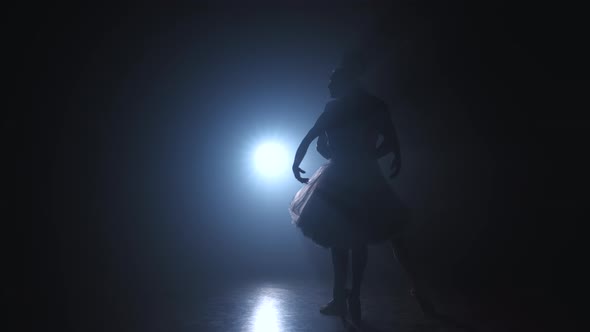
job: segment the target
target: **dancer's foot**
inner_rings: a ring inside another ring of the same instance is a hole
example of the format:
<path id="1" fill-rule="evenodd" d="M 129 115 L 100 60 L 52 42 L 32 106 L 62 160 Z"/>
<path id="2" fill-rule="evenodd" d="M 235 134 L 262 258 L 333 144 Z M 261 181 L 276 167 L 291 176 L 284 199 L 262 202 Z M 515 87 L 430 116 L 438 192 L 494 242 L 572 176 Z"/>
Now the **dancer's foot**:
<path id="1" fill-rule="evenodd" d="M 410 290 L 410 294 L 415 297 L 419 304 L 425 316 L 430 317 L 435 317 L 437 316 L 433 303 L 422 294 L 421 292 L 417 292 L 415 288 L 411 288 Z"/>
<path id="2" fill-rule="evenodd" d="M 334 299 L 328 303 L 320 308 L 320 313 L 330 316 L 345 316 L 346 314 L 346 304 L 344 300 L 336 300 Z"/>

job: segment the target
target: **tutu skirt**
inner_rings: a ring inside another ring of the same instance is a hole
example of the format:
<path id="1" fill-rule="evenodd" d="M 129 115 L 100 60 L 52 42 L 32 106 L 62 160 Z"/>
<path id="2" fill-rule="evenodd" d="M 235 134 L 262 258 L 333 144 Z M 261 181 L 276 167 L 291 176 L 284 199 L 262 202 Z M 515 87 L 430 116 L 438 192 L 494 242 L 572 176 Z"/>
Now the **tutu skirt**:
<path id="1" fill-rule="evenodd" d="M 305 185 L 296 194 L 290 205 L 290 212 L 293 223 L 299 227 L 304 235 L 322 247 L 331 248 L 351 248 L 362 245 L 379 243 L 393 238 L 400 235 L 403 231 L 409 220 L 408 210 L 393 191 L 381 173 L 378 163 L 373 160 L 336 161 L 331 161 L 319 168 Z"/>

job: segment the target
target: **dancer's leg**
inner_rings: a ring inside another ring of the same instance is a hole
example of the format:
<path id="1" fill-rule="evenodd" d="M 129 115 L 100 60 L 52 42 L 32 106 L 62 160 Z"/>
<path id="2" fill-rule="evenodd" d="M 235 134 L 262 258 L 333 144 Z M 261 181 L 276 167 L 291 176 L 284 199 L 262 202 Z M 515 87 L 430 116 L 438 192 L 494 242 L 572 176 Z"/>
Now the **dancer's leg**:
<path id="1" fill-rule="evenodd" d="M 367 262 L 368 250 L 366 245 L 365 245 L 352 249 L 352 272 L 353 276 L 351 293 L 348 299 L 348 308 L 352 321 L 358 324 L 361 322 L 360 290 Z"/>
<path id="2" fill-rule="evenodd" d="M 404 271 L 409 277 L 412 282 L 415 281 L 415 269 L 411 265 L 411 261 L 409 260 L 409 256 L 408 252 L 407 247 L 403 238 L 396 238 L 391 240 L 391 243 L 394 255 Z"/>
<path id="3" fill-rule="evenodd" d="M 345 287 L 347 278 L 348 252 L 348 249 L 332 248 L 331 251 L 334 277 L 333 288 L 333 300 L 319 309 L 322 314 L 329 315 L 344 316 L 346 312 L 346 291 Z"/>
<path id="4" fill-rule="evenodd" d="M 336 300 L 343 300 L 346 296 L 346 292 L 345 287 L 347 279 L 348 255 L 348 249 L 332 248 L 331 251 L 334 277 L 333 294 L 333 298 Z"/>
<path id="5" fill-rule="evenodd" d="M 435 311 L 434 306 L 430 300 L 426 298 L 423 292 L 422 288 L 417 285 L 418 279 L 416 275 L 416 270 L 409 258 L 407 246 L 403 237 L 392 239 L 391 241 L 394 255 L 397 259 L 402 268 L 408 276 L 413 286 L 413 294 L 416 298 L 423 311 L 426 315 L 433 316 L 435 315 Z"/>
<path id="6" fill-rule="evenodd" d="M 368 253 L 368 249 L 366 245 L 360 247 L 352 249 L 352 283 L 351 296 L 356 297 L 360 297 L 360 290 L 367 262 Z"/>
<path id="7" fill-rule="evenodd" d="M 405 270 L 413 285 L 413 294 L 418 302 L 423 312 L 427 317 L 436 319 L 448 325 L 470 331 L 475 330 L 470 326 L 465 324 L 453 318 L 453 317 L 437 313 L 433 304 L 426 296 L 424 293 L 423 288 L 417 285 L 418 280 L 416 276 L 416 271 L 414 266 L 409 259 L 407 247 L 403 240 L 404 239 L 393 239 L 391 242 L 395 256 L 404 270 Z"/>

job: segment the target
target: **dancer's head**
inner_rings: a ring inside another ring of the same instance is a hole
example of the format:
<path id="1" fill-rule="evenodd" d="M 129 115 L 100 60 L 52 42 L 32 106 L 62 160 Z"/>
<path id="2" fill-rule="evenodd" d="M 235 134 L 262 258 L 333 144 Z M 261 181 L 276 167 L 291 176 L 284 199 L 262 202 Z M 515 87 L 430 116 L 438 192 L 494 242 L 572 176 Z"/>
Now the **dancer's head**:
<path id="1" fill-rule="evenodd" d="M 345 96 L 359 88 L 360 84 L 360 77 L 364 71 L 365 67 L 364 59 L 358 54 L 350 54 L 344 58 L 340 66 L 334 70 L 330 78 L 329 88 L 330 94 L 333 98 L 337 98 Z"/>
<path id="2" fill-rule="evenodd" d="M 339 98 L 344 96 L 355 90 L 360 84 L 357 75 L 344 68 L 337 68 L 332 74 L 330 78 L 330 82 L 328 86 L 330 93 L 331 97 L 335 98 Z"/>

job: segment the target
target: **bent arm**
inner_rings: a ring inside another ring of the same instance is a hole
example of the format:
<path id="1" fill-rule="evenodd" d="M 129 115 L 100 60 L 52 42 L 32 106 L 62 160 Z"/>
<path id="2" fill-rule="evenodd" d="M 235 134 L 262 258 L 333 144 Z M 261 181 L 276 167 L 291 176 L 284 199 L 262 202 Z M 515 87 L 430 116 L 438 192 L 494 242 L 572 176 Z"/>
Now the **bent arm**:
<path id="1" fill-rule="evenodd" d="M 383 136 L 383 141 L 376 151 L 377 158 L 381 158 L 390 153 L 393 152 L 397 159 L 401 158 L 400 151 L 400 147 L 397 132 L 390 117 L 388 112 L 385 109 L 381 115 L 381 120 L 380 122 L 381 126 L 380 131 Z"/>
<path id="2" fill-rule="evenodd" d="M 309 131 L 303 139 L 298 148 L 295 157 L 293 165 L 294 168 L 299 166 L 304 158 L 307 151 L 309 147 L 313 140 L 319 136 L 322 132 L 321 128 L 318 128 L 317 123 L 313 128 L 309 130 Z"/>
<path id="3" fill-rule="evenodd" d="M 326 125 L 327 120 L 326 119 L 326 112 L 323 112 L 320 116 L 314 125 L 309 131 L 303 139 L 300 144 L 295 155 L 294 163 L 293 164 L 293 168 L 299 167 L 309 147 L 313 140 L 321 135 L 325 135 Z"/>
<path id="4" fill-rule="evenodd" d="M 324 132 L 319 135 L 317 142 L 316 149 L 325 159 L 330 159 L 331 157 L 331 152 L 329 148 L 328 142 L 328 138 L 326 132 Z"/>

